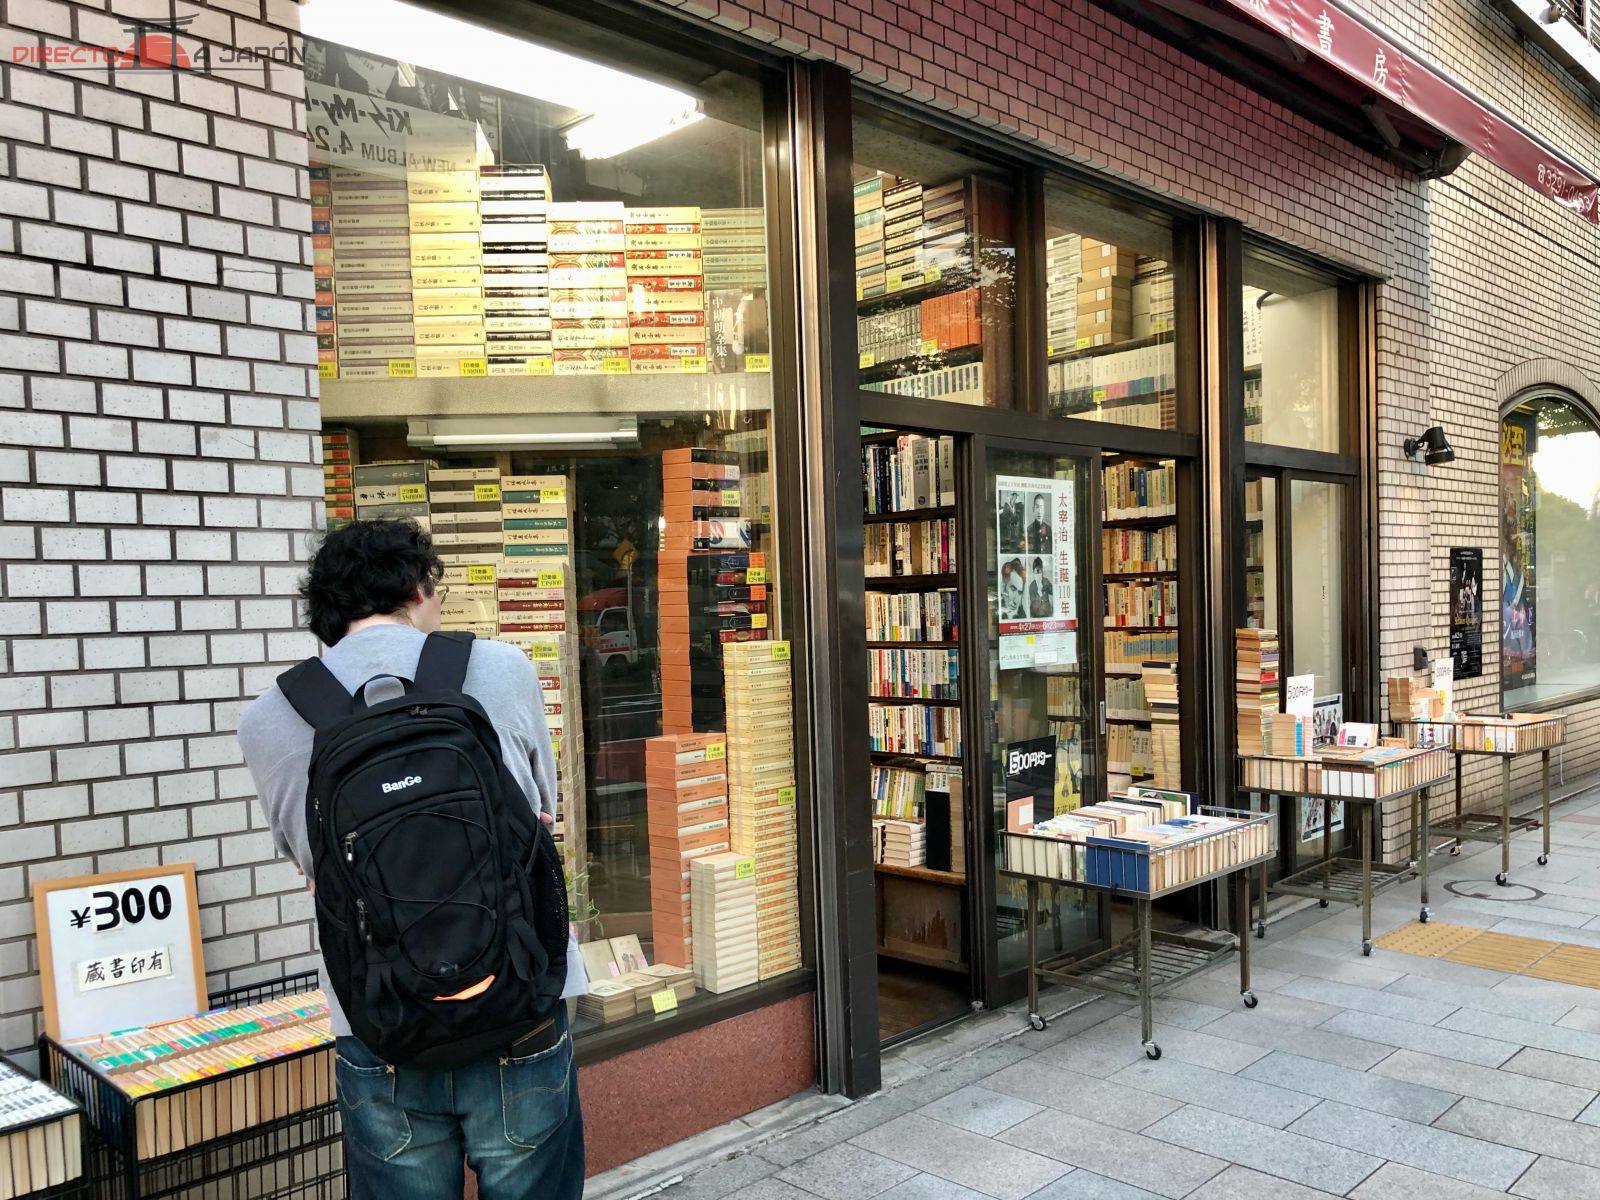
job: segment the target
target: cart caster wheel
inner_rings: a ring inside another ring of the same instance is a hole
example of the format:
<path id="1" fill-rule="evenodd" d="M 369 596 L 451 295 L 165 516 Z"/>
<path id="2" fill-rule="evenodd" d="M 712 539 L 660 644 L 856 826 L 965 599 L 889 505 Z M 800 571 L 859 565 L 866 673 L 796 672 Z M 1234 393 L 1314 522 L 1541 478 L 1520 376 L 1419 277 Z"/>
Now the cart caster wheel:
<path id="1" fill-rule="evenodd" d="M 1419 917 L 1420 923 L 1426 924 L 1431 920 L 1432 914 L 1430 909 L 1425 907 L 1420 910 Z"/>
<path id="2" fill-rule="evenodd" d="M 1509 876 L 1504 872 L 1496 874 L 1495 879 L 1496 884 L 1503 887 L 1509 886 Z"/>
<path id="3" fill-rule="evenodd" d="M 1144 1044 L 1144 1050 L 1148 1059 L 1154 1061 L 1159 1060 L 1162 1056 L 1161 1048 L 1156 1044 L 1152 1042 L 1148 1042 Z"/>
<path id="4" fill-rule="evenodd" d="M 1459 856 L 1461 852 L 1460 845 L 1452 845 L 1449 850 L 1449 854 L 1452 856 Z"/>
<path id="5" fill-rule="evenodd" d="M 1242 993 L 1243 1004 L 1248 1009 L 1255 1009 L 1258 1005 L 1259 1001 L 1257 996 L 1252 991 L 1246 991 Z"/>
<path id="6" fill-rule="evenodd" d="M 1266 936 L 1266 931 L 1264 923 L 1257 923 L 1255 930 L 1255 937 L 1259 940 L 1264 940 Z"/>
<path id="7" fill-rule="evenodd" d="M 1325 899 L 1319 899 L 1318 904 L 1320 909 L 1327 909 L 1329 902 Z"/>
<path id="8" fill-rule="evenodd" d="M 1047 1020 L 1038 1013 L 1029 1013 L 1029 1023 L 1033 1030 L 1043 1032 L 1047 1027 Z"/>
<path id="9" fill-rule="evenodd" d="M 1362 952 L 1363 956 L 1370 956 L 1372 952 L 1372 944 L 1369 940 L 1362 943 Z"/>
<path id="10" fill-rule="evenodd" d="M 1538 865 L 1543 866 L 1548 865 L 1549 857 L 1547 854 L 1542 854 L 1537 858 Z"/>

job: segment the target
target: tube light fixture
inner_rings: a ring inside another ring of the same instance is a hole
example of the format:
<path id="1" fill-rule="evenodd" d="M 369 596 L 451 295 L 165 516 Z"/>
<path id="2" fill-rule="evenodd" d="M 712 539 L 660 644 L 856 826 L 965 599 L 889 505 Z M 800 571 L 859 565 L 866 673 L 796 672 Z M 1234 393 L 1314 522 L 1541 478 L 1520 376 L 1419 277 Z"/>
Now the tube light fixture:
<path id="1" fill-rule="evenodd" d="M 447 15 L 395 0 L 307 0 L 300 15 L 304 35 L 541 100 L 588 115 L 568 128 L 568 146 L 590 158 L 612 157 L 700 119 L 696 98 L 680 90 Z"/>
<path id="2" fill-rule="evenodd" d="M 633 417 L 527 415 L 518 416 L 413 419 L 408 422 L 407 444 L 420 448 L 539 446 L 547 448 L 608 448 L 637 444 L 637 419 Z"/>

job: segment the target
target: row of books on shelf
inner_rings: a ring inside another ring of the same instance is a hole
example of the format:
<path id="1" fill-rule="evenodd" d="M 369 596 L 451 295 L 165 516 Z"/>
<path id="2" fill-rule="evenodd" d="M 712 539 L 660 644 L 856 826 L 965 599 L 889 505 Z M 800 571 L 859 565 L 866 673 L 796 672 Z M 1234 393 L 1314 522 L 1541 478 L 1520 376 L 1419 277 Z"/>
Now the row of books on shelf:
<path id="1" fill-rule="evenodd" d="M 971 270 L 971 252 L 968 222 L 967 183 L 962 177 L 931 186 L 915 180 L 875 173 L 853 185 L 856 292 L 858 300 L 869 300 L 939 280 L 946 276 Z"/>
<path id="2" fill-rule="evenodd" d="M 956 765 L 921 765 L 873 766 L 872 781 L 874 863 L 905 868 L 920 868 L 965 875 L 965 834 L 960 769 Z"/>
<path id="3" fill-rule="evenodd" d="M 1082 679 L 1077 673 L 1056 673 L 1046 675 L 1047 713 L 1050 718 L 1064 721 L 1075 720 L 1082 717 Z"/>
<path id="4" fill-rule="evenodd" d="M 1177 628 L 1179 619 L 1178 608 L 1178 583 L 1174 580 L 1146 582 L 1109 582 L 1105 584 L 1105 608 L 1104 623 L 1107 628 L 1134 627 Z"/>
<path id="5" fill-rule="evenodd" d="M 1175 515 L 1176 511 L 1176 469 L 1172 462 L 1156 463 L 1125 461 L 1104 466 L 1104 515 L 1109 520 L 1137 519 Z"/>
<path id="6" fill-rule="evenodd" d="M 960 624 L 957 592 L 953 587 L 922 592 L 868 592 L 866 596 L 867 641 L 959 641 Z"/>
<path id="7" fill-rule="evenodd" d="M 1314 756 L 1299 758 L 1269 756 L 1240 756 L 1240 783 L 1243 788 L 1268 792 L 1298 792 L 1354 799 L 1378 799 L 1448 779 L 1454 766 L 1449 752 L 1441 749 L 1417 749 L 1401 746 L 1352 747 L 1334 746 L 1320 748 Z"/>
<path id="8" fill-rule="evenodd" d="M 1176 787 L 1182 776 L 1178 675 L 1176 665 L 1164 662 L 1146 662 L 1140 667 L 1146 705 L 1150 715 L 1151 755 L 1149 782 L 1156 787 Z"/>
<path id="9" fill-rule="evenodd" d="M 956 487 L 953 437 L 905 434 L 897 437 L 894 442 L 870 442 L 862 446 L 862 469 L 865 511 L 870 515 L 955 505 Z"/>
<path id="10" fill-rule="evenodd" d="M 902 360 L 961 350 L 981 344 L 983 330 L 979 288 L 964 289 L 931 297 L 916 302 L 858 317 L 858 349 L 861 369 L 868 370 Z"/>
<path id="11" fill-rule="evenodd" d="M 1104 633 L 1106 665 L 1120 668 L 1139 667 L 1145 662 L 1155 660 L 1167 661 L 1176 659 L 1179 651 L 1178 632 L 1132 632 L 1110 629 Z"/>
<path id="12" fill-rule="evenodd" d="M 955 700 L 959 698 L 958 651 L 951 649 L 869 649 L 870 693 L 874 698 L 893 699 Z"/>
<path id="13" fill-rule="evenodd" d="M 1175 571 L 1178 565 L 1178 533 L 1176 525 L 1166 525 L 1154 528 L 1102 529 L 1102 570 L 1109 574 Z"/>
<path id="14" fill-rule="evenodd" d="M 0 1060 L 0 1200 L 10 1200 L 70 1184 L 83 1175 L 83 1144 L 82 1115 L 78 1105 L 46 1084 L 25 1074 L 9 1063 Z"/>
<path id="15" fill-rule="evenodd" d="M 1501 716 L 1458 714 L 1452 720 L 1414 720 L 1404 724 L 1404 731 L 1410 746 L 1449 748 L 1469 753 L 1517 754 L 1552 748 L 1564 742 L 1565 716 L 1534 714 L 1508 714 Z"/>
<path id="16" fill-rule="evenodd" d="M 916 398 L 982 406 L 987 402 L 985 386 L 984 364 L 980 361 L 908 374 L 862 384 L 862 389 Z"/>
<path id="17" fill-rule="evenodd" d="M 1048 391 L 1052 402 L 1082 400 L 1104 404 L 1170 392 L 1175 386 L 1174 346 L 1168 342 L 1135 349 L 1070 357 L 1048 365 Z"/>
<path id="18" fill-rule="evenodd" d="M 1279 657 L 1279 642 L 1276 630 L 1244 628 L 1235 631 L 1236 655 L 1235 674 L 1237 751 L 1242 755 L 1263 754 L 1274 748 L 1274 725 L 1277 719 L 1280 698 Z"/>
<path id="19" fill-rule="evenodd" d="M 1108 718 L 1120 720 L 1149 720 L 1150 713 L 1145 699 L 1143 677 L 1108 676 L 1105 680 L 1105 696 Z"/>
<path id="20" fill-rule="evenodd" d="M 884 705 L 869 702 L 869 741 L 871 749 L 876 752 L 937 757 L 960 757 L 962 750 L 960 709 L 954 707 L 911 704 Z"/>
<path id="21" fill-rule="evenodd" d="M 874 817 L 904 820 L 921 820 L 925 814 L 927 773 L 919 767 L 874 764 L 870 771 L 870 792 Z"/>
<path id="22" fill-rule="evenodd" d="M 869 579 L 910 575 L 951 574 L 957 570 L 957 523 L 954 517 L 905 521 L 876 522 L 864 528 L 864 572 Z"/>

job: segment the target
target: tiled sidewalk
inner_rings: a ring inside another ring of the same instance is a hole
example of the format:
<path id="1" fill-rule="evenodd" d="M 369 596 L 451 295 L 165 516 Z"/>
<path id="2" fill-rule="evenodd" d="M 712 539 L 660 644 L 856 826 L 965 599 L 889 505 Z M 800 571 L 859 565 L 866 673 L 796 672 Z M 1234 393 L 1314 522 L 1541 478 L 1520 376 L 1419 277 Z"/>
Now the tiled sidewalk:
<path id="1" fill-rule="evenodd" d="M 1146 1200 L 1305 1200 L 1336 1195 L 1375 1200 L 1474 1200 L 1505 1193 L 1540 1200 L 1600 1198 L 1600 991 L 1379 949 L 1361 957 L 1358 911 L 1311 908 L 1276 924 L 1253 948 L 1258 1009 L 1248 1012 L 1238 1003 L 1236 967 L 1227 962 L 1156 1004 L 1161 1061 L 1146 1061 L 1138 1044 L 1137 1014 L 1122 1000 L 1102 997 L 1056 1020 L 1047 1031 L 994 1040 L 936 1069 L 919 1073 L 909 1066 L 939 1048 L 909 1047 L 887 1065 L 890 1087 L 776 1138 L 746 1127 L 746 1146 L 660 1192 L 663 1200 L 866 1200 Z M 1558 807 L 1551 865 L 1536 867 L 1537 834 L 1522 835 L 1512 855 L 1514 888 L 1494 887 L 1496 848 L 1434 858 L 1433 911 L 1439 920 L 1564 942 L 1600 946 L 1600 788 Z M 1373 921 L 1378 934 L 1417 919 L 1417 888 L 1413 880 L 1378 898 Z M 1056 992 L 1056 1009 L 1088 998 Z M 987 1022 L 1020 1022 L 1020 1016 L 995 1014 Z"/>

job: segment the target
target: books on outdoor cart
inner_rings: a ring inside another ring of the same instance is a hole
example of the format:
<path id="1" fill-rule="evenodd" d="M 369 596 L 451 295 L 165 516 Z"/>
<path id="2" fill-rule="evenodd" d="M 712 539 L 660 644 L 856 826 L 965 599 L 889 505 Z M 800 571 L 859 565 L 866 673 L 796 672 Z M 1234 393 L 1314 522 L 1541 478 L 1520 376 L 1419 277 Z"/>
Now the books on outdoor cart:
<path id="1" fill-rule="evenodd" d="M 1313 757 L 1248 756 L 1239 758 L 1241 787 L 1250 790 L 1312 794 L 1355 799 L 1375 799 L 1411 790 L 1450 777 L 1453 763 L 1448 752 L 1436 749 L 1418 749 L 1395 746 L 1363 747 L 1324 747 Z"/>
<path id="2" fill-rule="evenodd" d="M 6 1062 L 0 1061 L 0 1200 L 11 1200 L 70 1183 L 83 1175 L 81 1115 L 78 1105 L 42 1082 L 27 1075 Z"/>
<path id="3" fill-rule="evenodd" d="M 1178 815 L 1124 824 L 1119 831 L 1112 827 L 1118 822 L 1095 816 L 1080 818 L 1082 810 L 1043 822 L 1026 832 L 1004 834 L 1004 869 L 1018 874 L 1138 892 L 1165 891 L 1262 857 L 1271 851 L 1270 821 L 1263 817 L 1232 816 L 1219 813 Z"/>

